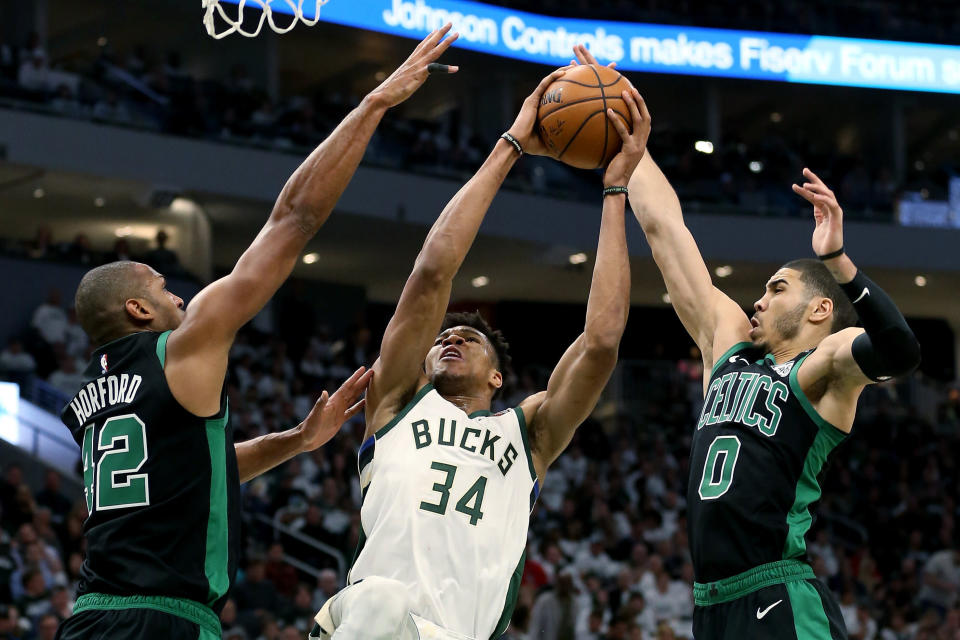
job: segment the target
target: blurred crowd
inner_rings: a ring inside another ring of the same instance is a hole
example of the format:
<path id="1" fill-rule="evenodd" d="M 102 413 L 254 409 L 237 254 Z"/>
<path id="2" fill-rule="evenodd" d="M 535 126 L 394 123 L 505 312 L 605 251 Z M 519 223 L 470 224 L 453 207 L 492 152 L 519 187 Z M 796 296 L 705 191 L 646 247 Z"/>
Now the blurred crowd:
<path id="1" fill-rule="evenodd" d="M 271 98 L 242 64 L 235 64 L 226 78 L 197 77 L 188 72 L 176 50 L 163 54 L 141 44 L 123 53 L 103 46 L 97 59 L 87 66 L 74 60 L 52 65 L 35 35 L 20 46 L 0 46 L 0 97 L 13 99 L 17 105 L 33 105 L 64 116 L 87 119 L 181 135 L 302 153 L 321 142 L 361 98 L 338 90 Z M 758 138 L 741 141 L 734 132 L 711 155 L 693 150 L 695 140 L 704 133 L 691 131 L 686 123 L 669 124 L 669 118 L 658 119 L 657 150 L 674 150 L 657 158 L 690 209 L 703 205 L 707 211 L 722 211 L 724 206 L 742 213 L 762 215 L 807 215 L 806 207 L 785 186 L 793 182 L 807 163 L 820 168 L 823 179 L 840 188 L 848 216 L 892 221 L 895 202 L 904 187 L 917 190 L 930 187 L 922 177 L 910 176 L 909 183 L 901 186 L 880 158 L 818 152 L 814 144 L 788 127 L 774 128 Z M 462 123 L 462 106 L 455 105 L 435 120 L 421 120 L 390 110 L 370 143 L 365 161 L 380 166 L 464 179 L 479 167 L 493 142 Z M 543 158 L 529 158 L 512 172 L 506 184 L 510 188 L 562 197 L 595 198 L 596 176 Z"/>
<path id="2" fill-rule="evenodd" d="M 702 366 L 693 359 L 629 362 L 629 380 L 644 382 L 621 398 L 609 394 L 552 468 L 532 515 L 526 564 L 519 601 L 506 637 L 511 640 L 663 640 L 691 638 L 692 572 L 687 546 L 685 501 L 691 426 L 700 407 Z M 821 479 L 825 493 L 807 543 L 813 569 L 838 597 L 850 636 L 853 640 L 957 640 L 960 636 L 960 556 L 957 525 L 959 476 L 955 453 L 960 445 L 960 389 L 924 383 L 924 402 L 916 397 L 919 379 L 869 389 L 862 400 L 854 435 L 834 454 Z M 243 558 L 237 584 L 221 616 L 225 637 L 234 640 L 291 640 L 305 637 L 316 609 L 341 587 L 360 532 L 356 455 L 365 428 L 359 415 L 324 447 L 295 459 L 243 486 Z M 28 488 L 18 465 L 5 465 L 0 486 L 0 604 L 0 638 L 50 638 L 57 621 L 69 615 L 83 549 L 83 497 L 62 492 L 58 472 L 50 471 L 43 487 Z M 306 415 L 322 389 L 334 390 L 358 366 L 374 360 L 379 337 L 361 324 L 340 333 L 322 327 L 302 336 L 264 334 L 249 328 L 240 332 L 232 351 L 227 386 L 237 441 L 292 427 Z M 69 315 L 52 296 L 34 315 L 34 328 L 53 351 L 72 354 L 79 370 L 88 351 Z M 545 386 L 548 369 L 523 362 L 494 410 L 511 406 Z M 0 355 L 0 368 L 25 359 L 23 345 L 9 344 Z M 80 382 L 61 366 L 57 385 L 65 392 Z"/>
<path id="3" fill-rule="evenodd" d="M 158 230 L 151 248 L 140 250 L 134 249 L 126 237 L 117 237 L 112 246 L 107 249 L 95 247 L 87 234 L 81 232 L 76 234 L 69 240 L 57 238 L 49 225 L 40 224 L 32 238 L 24 240 L 0 238 L 0 253 L 15 257 L 83 265 L 89 268 L 120 260 L 136 260 L 149 265 L 164 275 L 193 278 L 180 262 L 177 253 L 168 248 L 169 234 L 162 228 Z"/>

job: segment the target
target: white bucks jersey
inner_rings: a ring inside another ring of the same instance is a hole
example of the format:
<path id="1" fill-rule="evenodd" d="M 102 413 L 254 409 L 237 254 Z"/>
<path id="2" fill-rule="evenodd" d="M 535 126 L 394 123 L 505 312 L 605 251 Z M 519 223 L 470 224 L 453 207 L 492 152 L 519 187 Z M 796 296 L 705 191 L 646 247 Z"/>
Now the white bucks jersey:
<path id="1" fill-rule="evenodd" d="M 363 494 L 361 542 L 347 581 L 351 584 L 371 575 L 394 579 L 408 586 L 412 612 L 448 630 L 479 640 L 500 636 L 506 628 L 515 603 L 523 568 L 529 513 L 540 491 L 530 454 L 524 417 L 519 407 L 492 416 L 488 411 L 467 415 L 427 383 L 391 422 L 365 441 L 359 451 L 359 467 Z"/>

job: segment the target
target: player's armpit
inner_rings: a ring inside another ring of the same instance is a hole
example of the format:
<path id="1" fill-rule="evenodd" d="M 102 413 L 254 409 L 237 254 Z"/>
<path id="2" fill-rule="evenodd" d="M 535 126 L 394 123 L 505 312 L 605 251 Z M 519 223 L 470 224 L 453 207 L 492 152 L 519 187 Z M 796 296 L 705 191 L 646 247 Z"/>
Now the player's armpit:
<path id="1" fill-rule="evenodd" d="M 863 329 L 851 327 L 837 332 L 825 338 L 810 355 L 805 358 L 797 371 L 797 381 L 812 406 L 824 420 L 846 432 L 850 431 L 854 420 L 857 398 L 865 386 L 873 382 L 860 369 L 853 356 L 851 347 L 857 337 L 863 335 Z"/>

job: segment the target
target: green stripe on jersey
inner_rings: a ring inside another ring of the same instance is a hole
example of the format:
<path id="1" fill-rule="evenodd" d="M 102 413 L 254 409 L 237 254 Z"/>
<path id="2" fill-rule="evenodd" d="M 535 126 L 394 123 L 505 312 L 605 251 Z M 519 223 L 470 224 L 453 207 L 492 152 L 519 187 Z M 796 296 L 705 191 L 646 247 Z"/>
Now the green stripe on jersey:
<path id="1" fill-rule="evenodd" d="M 159 337 L 156 346 L 156 353 L 162 368 L 165 366 L 165 353 L 167 341 L 171 331 L 165 331 Z"/>
<path id="2" fill-rule="evenodd" d="M 494 631 L 490 637 L 490 640 L 495 640 L 504 634 L 510 622 L 518 599 L 519 591 L 524 571 L 526 551 L 524 551 L 512 576 L 505 599 L 504 608 Z"/>
<path id="3" fill-rule="evenodd" d="M 431 383 L 426 383 L 402 409 L 394 418 L 381 428 L 376 431 L 374 435 L 377 439 L 381 438 L 399 423 L 405 416 L 428 392 L 434 388 Z"/>
<path id="4" fill-rule="evenodd" d="M 785 584 L 793 614 L 794 626 L 797 640 L 831 640 L 830 624 L 819 593 L 814 586 L 807 581 L 796 581 Z"/>
<path id="5" fill-rule="evenodd" d="M 789 376 L 790 387 L 808 415 L 818 427 L 818 431 L 807 453 L 797 485 L 795 493 L 795 500 L 787 515 L 788 529 L 784 546 L 783 559 L 802 557 L 806 551 L 804 537 L 813 521 L 808 506 L 820 498 L 821 490 L 817 478 L 830 453 L 845 439 L 846 434 L 826 421 L 818 414 L 804 394 L 797 379 L 797 373 L 806 355 L 793 366 Z"/>
<path id="6" fill-rule="evenodd" d="M 718 368 L 730 357 L 748 348 L 752 347 L 752 343 L 744 341 L 745 342 L 738 342 L 731 347 L 719 358 L 714 361 L 710 376 L 711 378 Z"/>
<path id="7" fill-rule="evenodd" d="M 532 479 L 537 483 L 538 479 L 536 470 L 532 460 L 532 454 L 530 446 L 525 415 L 522 409 L 519 406 L 514 408 L 518 420 L 521 437 Z"/>
<path id="8" fill-rule="evenodd" d="M 225 439 L 225 431 L 229 416 L 229 408 L 227 405 L 222 418 L 210 419 L 205 422 L 207 440 L 210 459 L 210 500 L 206 535 L 205 574 L 208 581 L 208 599 L 207 603 L 211 606 L 225 594 L 229 587 L 228 556 L 229 536 L 227 522 L 228 517 Z"/>

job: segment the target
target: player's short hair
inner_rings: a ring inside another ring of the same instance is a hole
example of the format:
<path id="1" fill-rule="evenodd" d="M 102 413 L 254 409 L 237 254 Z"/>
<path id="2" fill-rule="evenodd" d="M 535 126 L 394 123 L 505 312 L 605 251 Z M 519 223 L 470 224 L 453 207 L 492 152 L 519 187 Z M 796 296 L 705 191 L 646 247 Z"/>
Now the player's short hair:
<path id="1" fill-rule="evenodd" d="M 117 261 L 94 268 L 85 274 L 77 288 L 74 304 L 78 320 L 95 348 L 123 335 L 126 328 L 124 306 L 127 299 L 143 294 L 142 276 L 137 269 L 138 263 L 130 261 Z"/>
<path id="2" fill-rule="evenodd" d="M 851 302 L 828 269 L 820 260 L 806 258 L 789 261 L 782 267 L 800 272 L 801 279 L 811 296 L 818 296 L 831 299 L 833 303 L 833 318 L 831 328 L 831 334 L 859 323 L 859 317 Z"/>
<path id="3" fill-rule="evenodd" d="M 445 315 L 440 331 L 442 332 L 453 327 L 462 326 L 468 326 L 478 331 L 487 337 L 494 349 L 496 357 L 494 364 L 497 369 L 503 375 L 505 382 L 512 371 L 512 359 L 510 353 L 510 347 L 503 334 L 500 330 L 493 329 L 478 311 L 473 312 L 450 312 Z M 503 391 L 505 387 L 501 387 L 494 395 L 496 399 Z"/>

